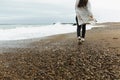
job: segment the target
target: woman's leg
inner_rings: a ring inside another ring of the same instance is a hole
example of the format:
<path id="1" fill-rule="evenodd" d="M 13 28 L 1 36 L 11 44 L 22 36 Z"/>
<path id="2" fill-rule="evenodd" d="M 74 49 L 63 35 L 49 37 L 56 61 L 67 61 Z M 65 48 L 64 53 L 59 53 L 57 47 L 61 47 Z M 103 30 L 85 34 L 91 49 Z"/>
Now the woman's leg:
<path id="1" fill-rule="evenodd" d="M 80 32 L 81 34 L 81 25 L 78 24 L 78 20 L 76 16 L 76 20 L 77 28 L 77 37 L 80 37 L 81 36 Z"/>
<path id="2" fill-rule="evenodd" d="M 86 24 L 83 24 L 82 27 L 82 38 L 85 38 L 86 30 Z"/>
<path id="3" fill-rule="evenodd" d="M 81 25 L 78 25 L 77 28 L 77 37 L 81 37 Z"/>

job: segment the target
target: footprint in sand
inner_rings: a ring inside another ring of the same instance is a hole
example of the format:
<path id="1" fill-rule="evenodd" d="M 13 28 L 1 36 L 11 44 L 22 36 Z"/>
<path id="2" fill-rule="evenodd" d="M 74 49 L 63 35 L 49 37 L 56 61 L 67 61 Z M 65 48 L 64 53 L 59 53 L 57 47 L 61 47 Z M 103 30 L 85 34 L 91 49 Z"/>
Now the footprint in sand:
<path id="1" fill-rule="evenodd" d="M 114 37 L 113 39 L 120 39 L 115 37 Z"/>

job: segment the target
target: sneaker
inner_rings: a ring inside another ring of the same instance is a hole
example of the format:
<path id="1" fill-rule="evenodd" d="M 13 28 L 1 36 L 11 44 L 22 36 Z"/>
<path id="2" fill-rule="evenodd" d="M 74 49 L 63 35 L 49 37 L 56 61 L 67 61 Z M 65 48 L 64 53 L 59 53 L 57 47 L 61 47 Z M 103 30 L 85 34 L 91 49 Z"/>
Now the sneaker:
<path id="1" fill-rule="evenodd" d="M 81 37 L 79 35 L 78 40 L 81 40 Z"/>
<path id="2" fill-rule="evenodd" d="M 84 42 L 86 40 L 83 38 L 81 38 L 81 41 Z"/>

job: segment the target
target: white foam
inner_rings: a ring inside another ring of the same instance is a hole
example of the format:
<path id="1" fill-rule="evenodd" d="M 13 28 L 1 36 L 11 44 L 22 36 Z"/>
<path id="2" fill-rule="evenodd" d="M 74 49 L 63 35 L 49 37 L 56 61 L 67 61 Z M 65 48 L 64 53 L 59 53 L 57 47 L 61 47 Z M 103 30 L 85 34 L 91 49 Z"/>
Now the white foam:
<path id="1" fill-rule="evenodd" d="M 64 25 L 66 24 L 60 24 L 59 23 L 54 25 L 43 26 L 33 27 L 35 26 L 27 27 L 18 27 L 11 29 L 0 29 L 0 40 L 4 41 L 7 40 L 17 40 L 28 39 L 35 38 L 39 38 L 43 37 L 48 36 L 59 34 L 67 33 L 76 32 L 76 26 L 73 26 L 69 24 Z M 88 25 L 87 28 L 87 29 L 91 29 L 92 26 Z"/>

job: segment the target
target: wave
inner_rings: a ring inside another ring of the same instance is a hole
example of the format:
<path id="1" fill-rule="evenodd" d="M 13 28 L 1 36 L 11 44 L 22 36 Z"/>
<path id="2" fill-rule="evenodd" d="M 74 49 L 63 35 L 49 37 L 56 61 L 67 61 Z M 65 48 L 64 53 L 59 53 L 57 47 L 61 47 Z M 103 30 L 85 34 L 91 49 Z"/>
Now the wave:
<path id="1" fill-rule="evenodd" d="M 74 32 L 76 32 L 76 26 L 74 26 L 70 24 L 62 24 L 58 23 L 54 25 L 39 26 L 35 27 L 37 26 L 32 25 L 28 27 L 26 27 L 26 25 L 19 27 L 21 26 L 17 27 L 17 25 L 15 28 L 9 29 L 0 29 L 0 40 L 4 41 L 7 40 L 19 40 L 28 39 L 35 38 L 39 38 L 43 37 L 48 36 L 59 34 L 69 33 Z M 88 26 L 90 27 L 87 27 L 87 29 L 91 29 L 92 26 Z"/>

